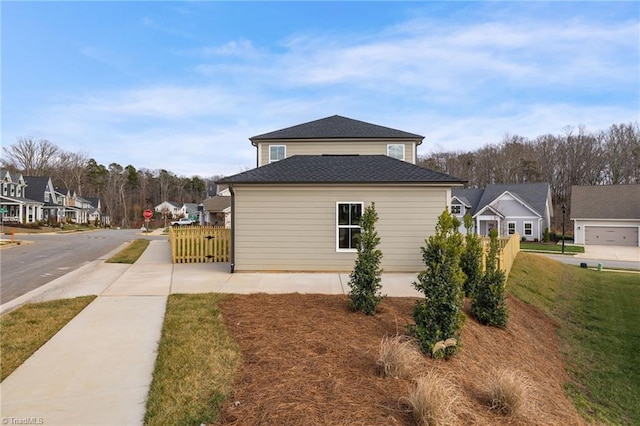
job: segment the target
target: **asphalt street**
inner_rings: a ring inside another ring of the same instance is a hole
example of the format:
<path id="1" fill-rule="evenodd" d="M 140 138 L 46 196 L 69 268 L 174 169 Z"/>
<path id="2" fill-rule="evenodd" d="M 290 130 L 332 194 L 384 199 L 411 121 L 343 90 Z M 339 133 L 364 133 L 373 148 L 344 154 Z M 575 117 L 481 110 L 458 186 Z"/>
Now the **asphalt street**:
<path id="1" fill-rule="evenodd" d="M 0 302 L 5 303 L 47 283 L 111 252 L 120 246 L 137 238 L 146 238 L 153 239 L 158 237 L 141 235 L 137 229 L 129 230 L 101 230 L 88 232 L 65 234 L 18 234 L 14 238 L 23 244 L 0 250 Z"/>

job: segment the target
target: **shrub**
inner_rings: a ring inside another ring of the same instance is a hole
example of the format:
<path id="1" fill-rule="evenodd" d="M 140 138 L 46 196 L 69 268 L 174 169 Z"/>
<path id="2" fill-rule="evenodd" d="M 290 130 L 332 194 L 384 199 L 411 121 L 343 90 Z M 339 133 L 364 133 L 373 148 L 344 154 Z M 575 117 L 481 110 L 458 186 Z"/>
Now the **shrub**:
<path id="1" fill-rule="evenodd" d="M 473 220 L 470 214 L 464 215 L 464 222 L 467 233 L 465 237 L 465 244 L 464 249 L 461 254 L 460 263 L 461 268 L 466 277 L 463 287 L 464 292 L 467 297 L 472 297 L 475 292 L 479 282 L 482 277 L 482 260 L 483 250 L 480 239 L 473 231 Z"/>
<path id="2" fill-rule="evenodd" d="M 361 218 L 361 232 L 359 236 L 356 259 L 354 269 L 350 275 L 350 279 L 348 284 L 351 289 L 349 293 L 350 305 L 353 310 L 361 311 L 369 315 L 373 315 L 384 296 L 380 293 L 381 285 L 381 277 L 382 271 L 380 264 L 382 253 L 377 247 L 380 243 L 380 239 L 375 229 L 375 224 L 378 220 L 378 216 L 375 210 L 375 202 L 366 207 Z"/>
<path id="3" fill-rule="evenodd" d="M 432 371 L 420 377 L 416 381 L 416 385 L 407 399 L 415 421 L 418 425 L 431 426 L 456 424 L 457 417 L 454 408 L 460 398 L 459 393 L 449 380 L 434 371 Z"/>
<path id="4" fill-rule="evenodd" d="M 459 345 L 448 346 L 441 351 L 432 351 L 434 346 L 438 342 L 452 338 L 460 342 L 460 331 L 464 322 L 463 305 L 463 295 L 462 287 L 464 280 L 464 274 L 460 267 L 460 258 L 463 246 L 463 238 L 458 229 L 460 222 L 446 210 L 439 217 L 436 227 L 436 233 L 428 238 L 426 246 L 421 248 L 426 268 L 418 274 L 418 281 L 413 283 L 414 287 L 425 295 L 424 299 L 417 301 L 413 313 L 415 324 L 408 325 L 409 333 L 417 338 L 423 351 L 436 358 L 449 357 L 458 351 Z"/>
<path id="5" fill-rule="evenodd" d="M 409 378 L 414 371 L 422 364 L 423 357 L 414 339 L 406 336 L 397 335 L 393 337 L 385 337 L 380 341 L 379 356 L 376 365 L 379 374 L 386 377 L 405 378 Z"/>
<path id="6" fill-rule="evenodd" d="M 545 228 L 543 236 L 543 241 L 545 242 L 549 242 L 550 240 L 550 232 L 549 228 Z"/>
<path id="7" fill-rule="evenodd" d="M 508 317 L 508 306 L 507 308 L 504 289 L 505 285 L 505 273 L 497 267 L 498 236 L 496 229 L 490 230 L 490 243 L 486 261 L 486 269 L 478 287 L 475 295 L 472 299 L 471 314 L 482 324 L 506 329 Z"/>
<path id="8" fill-rule="evenodd" d="M 510 369 L 502 369 L 494 371 L 488 384 L 489 401 L 491 409 L 505 415 L 513 415 L 526 416 L 530 405 L 532 386 L 528 379 L 518 372 Z"/>

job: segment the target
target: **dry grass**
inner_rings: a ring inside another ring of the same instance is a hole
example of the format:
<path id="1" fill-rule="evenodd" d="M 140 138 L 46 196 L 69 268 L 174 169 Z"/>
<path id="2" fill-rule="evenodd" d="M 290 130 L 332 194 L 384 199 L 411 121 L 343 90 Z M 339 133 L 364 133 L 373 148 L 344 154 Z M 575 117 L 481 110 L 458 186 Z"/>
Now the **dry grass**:
<path id="1" fill-rule="evenodd" d="M 502 368 L 494 371 L 490 378 L 488 383 L 489 399 L 491 409 L 505 415 L 509 415 L 526 417 L 529 410 L 532 399 L 532 385 L 528 379 L 521 373 L 515 370 L 507 368 Z"/>
<path id="2" fill-rule="evenodd" d="M 107 260 L 106 263 L 112 263 L 133 264 L 139 258 L 149 245 L 150 240 L 142 239 L 137 239 L 132 242 L 126 247 L 116 254 Z"/>
<path id="3" fill-rule="evenodd" d="M 0 317 L 0 360 L 1 370 L 0 381 L 7 377 L 38 349 L 43 345 L 91 302 L 96 296 L 84 296 L 71 299 L 64 299 L 24 305 Z"/>
<path id="4" fill-rule="evenodd" d="M 424 358 L 417 345 L 414 339 L 407 336 L 397 335 L 393 337 L 386 336 L 380 341 L 379 356 L 376 365 L 379 374 L 386 377 L 405 378 L 410 378 L 424 362 Z"/>
<path id="5" fill-rule="evenodd" d="M 457 423 L 457 416 L 455 410 L 460 400 L 460 395 L 457 389 L 446 376 L 436 370 L 432 370 L 415 380 L 415 387 L 410 394 L 407 401 L 411 408 L 414 420 L 419 426 L 428 426 L 449 425 Z"/>

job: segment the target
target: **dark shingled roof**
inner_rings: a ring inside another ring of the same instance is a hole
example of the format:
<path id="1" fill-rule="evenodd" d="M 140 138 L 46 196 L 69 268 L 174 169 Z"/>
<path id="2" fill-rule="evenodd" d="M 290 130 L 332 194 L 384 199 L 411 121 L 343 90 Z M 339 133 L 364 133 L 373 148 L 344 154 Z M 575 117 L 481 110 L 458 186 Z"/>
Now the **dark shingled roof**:
<path id="1" fill-rule="evenodd" d="M 414 139 L 419 138 L 421 143 L 423 136 L 348 118 L 337 115 L 305 123 L 279 130 L 255 136 L 250 138 L 251 141 L 267 140 L 274 139 L 323 139 L 356 138 L 409 138 Z"/>
<path id="2" fill-rule="evenodd" d="M 629 185 L 572 186 L 571 203 L 571 219 L 640 219 L 640 184 L 633 184 Z"/>
<path id="3" fill-rule="evenodd" d="M 550 188 L 548 183 L 534 183 L 532 184 L 490 184 L 484 189 L 452 189 L 452 196 L 457 196 L 464 197 L 472 207 L 472 214 L 473 216 L 505 192 L 507 191 L 514 195 L 526 203 L 540 215 L 544 215 L 547 198 Z"/>
<path id="4" fill-rule="evenodd" d="M 218 182 L 227 184 L 242 183 L 262 184 L 273 183 L 293 183 L 302 184 L 325 183 L 441 183 L 461 184 L 465 182 L 458 178 L 415 165 L 383 155 L 298 155 L 222 179 Z"/>

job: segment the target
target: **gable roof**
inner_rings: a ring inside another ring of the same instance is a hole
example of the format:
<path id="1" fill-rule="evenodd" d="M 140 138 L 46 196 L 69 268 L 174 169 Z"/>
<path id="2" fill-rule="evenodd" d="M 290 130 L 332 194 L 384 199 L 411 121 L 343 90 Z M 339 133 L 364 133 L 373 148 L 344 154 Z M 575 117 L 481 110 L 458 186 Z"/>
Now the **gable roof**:
<path id="1" fill-rule="evenodd" d="M 27 185 L 25 189 L 25 193 L 26 197 L 39 201 L 44 202 L 45 191 L 49 188 L 46 187 L 51 183 L 50 177 L 30 176 L 25 176 L 24 179 Z M 54 202 L 55 198 L 55 194 L 51 193 L 49 201 L 45 205 L 59 205 Z"/>
<path id="2" fill-rule="evenodd" d="M 609 185 L 587 186 L 573 186 L 571 200 L 571 218 L 584 219 L 640 219 L 640 184 L 633 184 L 631 185 Z"/>
<path id="3" fill-rule="evenodd" d="M 215 196 L 205 199 L 203 202 L 203 207 L 205 211 L 214 212 L 221 212 L 228 208 L 230 208 L 231 204 L 231 197 L 227 196 Z"/>
<path id="4" fill-rule="evenodd" d="M 382 138 L 386 139 L 403 138 L 419 139 L 418 145 L 422 142 L 423 136 L 373 124 L 337 115 L 332 116 L 255 136 L 250 138 L 251 142 L 255 141 L 275 139 L 323 139 L 360 138 Z"/>
<path id="5" fill-rule="evenodd" d="M 549 195 L 550 187 L 548 183 L 535 183 L 531 184 L 490 184 L 484 189 L 452 189 L 452 196 L 462 197 L 469 201 L 472 208 L 471 214 L 474 216 L 484 208 L 503 194 L 507 192 L 515 196 L 525 203 L 538 214 L 543 216 L 546 210 L 547 199 Z"/>
<path id="6" fill-rule="evenodd" d="M 383 155 L 297 155 L 270 164 L 222 179 L 218 182 L 231 184 L 238 183 L 249 183 L 256 184 L 279 183 L 310 184 L 319 183 L 437 183 L 460 184 L 465 183 L 461 179 Z"/>

